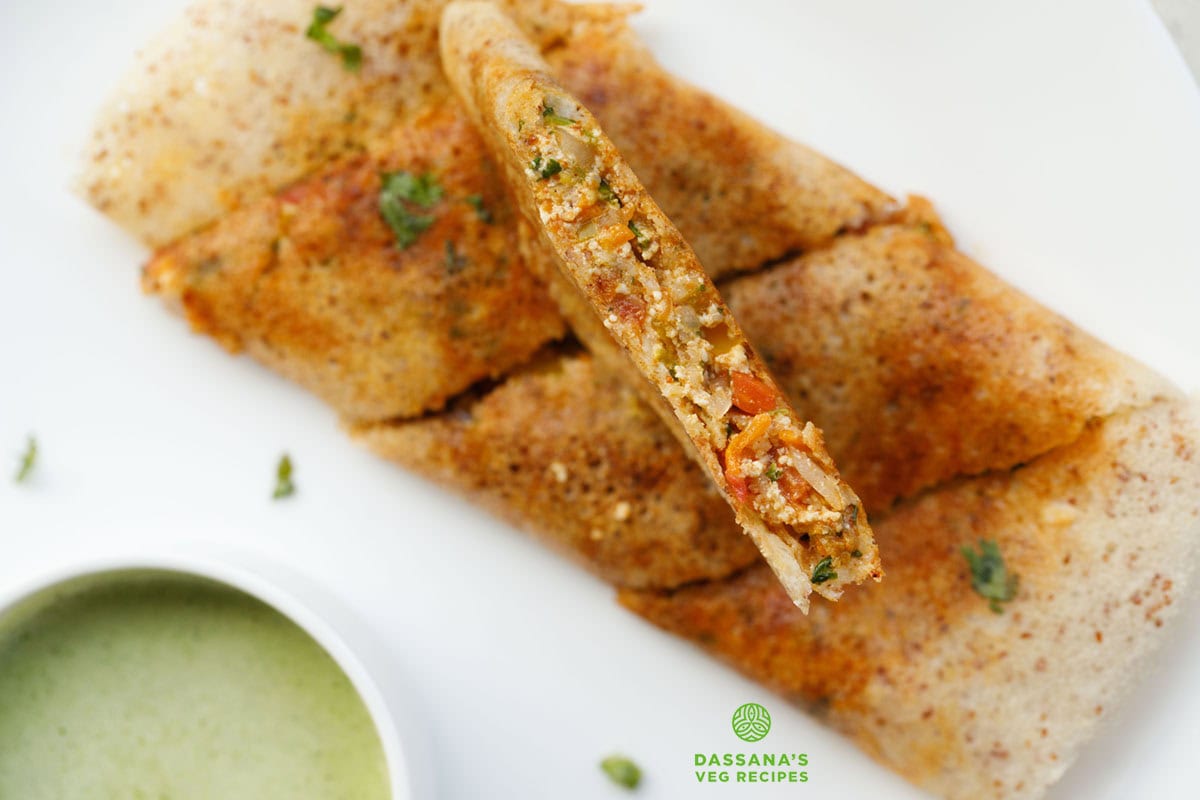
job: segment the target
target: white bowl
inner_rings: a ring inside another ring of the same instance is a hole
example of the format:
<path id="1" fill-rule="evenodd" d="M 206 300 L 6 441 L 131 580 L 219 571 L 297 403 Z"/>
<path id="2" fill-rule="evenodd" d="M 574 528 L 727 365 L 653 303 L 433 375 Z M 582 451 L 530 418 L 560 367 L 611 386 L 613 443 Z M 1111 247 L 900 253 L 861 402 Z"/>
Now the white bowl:
<path id="1" fill-rule="evenodd" d="M 411 709 L 384 652 L 360 621 L 317 585 L 281 566 L 247 553 L 196 554 L 194 553 L 79 556 L 45 569 L 17 585 L 0 588 L 0 621 L 26 599 L 78 579 L 136 570 L 156 570 L 209 579 L 241 591 L 268 604 L 296 624 L 325 649 L 350 680 L 373 720 L 386 759 L 392 800 L 423 800 L 433 795 L 432 776 Z"/>

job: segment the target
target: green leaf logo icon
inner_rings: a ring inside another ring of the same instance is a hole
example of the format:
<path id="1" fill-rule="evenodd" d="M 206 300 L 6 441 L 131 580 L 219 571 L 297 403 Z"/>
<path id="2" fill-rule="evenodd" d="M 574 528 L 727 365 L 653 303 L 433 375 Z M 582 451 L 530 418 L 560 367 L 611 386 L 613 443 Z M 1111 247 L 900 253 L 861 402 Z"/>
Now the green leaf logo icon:
<path id="1" fill-rule="evenodd" d="M 732 718 L 732 727 L 735 734 L 745 742 L 757 742 L 766 737 L 771 727 L 771 716 L 765 707 L 756 703 L 746 703 L 736 709 Z"/>

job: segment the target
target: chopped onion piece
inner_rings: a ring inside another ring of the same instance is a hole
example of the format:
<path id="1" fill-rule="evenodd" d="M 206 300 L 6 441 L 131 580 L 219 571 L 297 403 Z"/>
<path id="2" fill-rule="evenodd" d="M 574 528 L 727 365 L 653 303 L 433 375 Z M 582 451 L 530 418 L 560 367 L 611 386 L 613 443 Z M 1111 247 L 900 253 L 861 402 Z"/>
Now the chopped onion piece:
<path id="1" fill-rule="evenodd" d="M 713 390 L 707 409 L 715 420 L 722 420 L 732 407 L 732 394 L 727 388 L 718 386 Z"/>
<path id="2" fill-rule="evenodd" d="M 592 146 L 575 136 L 571 129 L 561 128 L 556 131 L 558 142 L 564 154 L 574 166 L 578 166 L 586 170 L 590 169 L 595 159 L 595 152 Z"/>
<path id="3" fill-rule="evenodd" d="M 582 241 L 594 238 L 606 229 L 614 227 L 624 228 L 624 222 L 619 209 L 605 206 L 602 212 L 590 218 L 578 228 L 577 240 Z"/>
<path id="4" fill-rule="evenodd" d="M 700 323 L 699 316 L 694 309 L 689 306 L 682 306 L 677 308 L 677 318 L 679 323 L 690 333 L 698 333 L 700 330 Z"/>
<path id="5" fill-rule="evenodd" d="M 788 454 L 792 463 L 796 468 L 801 477 L 812 486 L 814 490 L 824 498 L 834 510 L 840 511 L 846 507 L 846 501 L 835 479 L 826 474 L 809 456 L 793 448 L 788 448 Z"/>

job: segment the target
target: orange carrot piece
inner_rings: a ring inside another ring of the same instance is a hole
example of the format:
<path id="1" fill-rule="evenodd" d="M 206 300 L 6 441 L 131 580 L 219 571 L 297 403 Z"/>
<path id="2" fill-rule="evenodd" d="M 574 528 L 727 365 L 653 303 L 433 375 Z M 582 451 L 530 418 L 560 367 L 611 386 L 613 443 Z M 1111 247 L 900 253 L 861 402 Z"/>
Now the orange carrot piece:
<path id="1" fill-rule="evenodd" d="M 748 426 L 730 439 L 725 452 L 725 477 L 731 494 L 740 502 L 746 502 L 749 498 L 749 490 L 744 476 L 741 470 L 741 462 L 754 443 L 766 434 L 773 422 L 770 413 L 761 413 L 753 418 Z"/>
<path id="2" fill-rule="evenodd" d="M 732 401 L 735 406 L 750 414 L 760 414 L 770 412 L 778 406 L 780 398 L 778 393 L 764 382 L 749 373 L 743 372 L 733 372 L 731 376 L 732 390 Z"/>

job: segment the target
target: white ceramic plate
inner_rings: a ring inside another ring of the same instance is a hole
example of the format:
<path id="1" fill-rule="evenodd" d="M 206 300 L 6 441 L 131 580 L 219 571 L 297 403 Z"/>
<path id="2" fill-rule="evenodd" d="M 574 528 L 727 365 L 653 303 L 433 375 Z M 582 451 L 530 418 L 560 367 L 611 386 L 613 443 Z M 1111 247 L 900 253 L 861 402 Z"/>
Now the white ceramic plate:
<path id="1" fill-rule="evenodd" d="M 27 432 L 37 432 L 43 455 L 33 482 L 17 488 L 0 475 L 0 582 L 11 582 L 76 547 L 205 544 L 250 549 L 321 581 L 376 631 L 416 695 L 444 798 L 613 798 L 596 761 L 615 749 L 634 755 L 647 772 L 642 798 L 694 796 L 693 752 L 737 750 L 728 728 L 732 708 L 755 699 L 773 711 L 772 747 L 809 753 L 811 781 L 804 787 L 711 788 L 710 797 L 777 797 L 837 791 L 843 797 L 917 797 L 917 792 L 784 702 L 616 607 L 610 589 L 482 513 L 354 448 L 319 402 L 245 359 L 231 359 L 138 292 L 137 269 L 145 253 L 67 192 L 91 115 L 139 46 L 176 13 L 182 2 L 44 0 L 5 4 L 0 73 L 0 459 L 20 452 Z M 1142 2 L 943 0 L 740 0 L 736 3 L 653 0 L 637 24 L 668 66 L 898 193 L 917 191 L 933 196 L 965 249 L 1035 296 L 1194 390 L 1200 387 L 1200 97 L 1159 22 Z M 1200 618 L 1193 607 L 1152 678 L 1055 791 L 1057 798 L 1193 797 L 1200 780 L 1192 745 L 1200 735 Z M 269 501 L 274 463 L 285 448 L 296 460 L 299 495 L 284 504 Z"/>

